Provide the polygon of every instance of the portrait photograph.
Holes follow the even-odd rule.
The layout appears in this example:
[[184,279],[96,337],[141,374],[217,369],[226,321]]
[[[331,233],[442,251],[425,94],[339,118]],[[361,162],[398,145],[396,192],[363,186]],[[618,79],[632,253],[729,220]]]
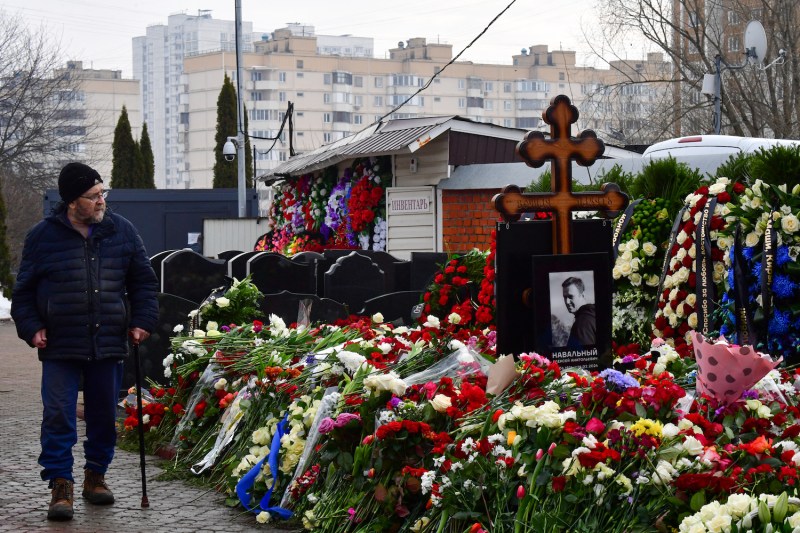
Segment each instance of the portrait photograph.
[[552,341],[553,347],[581,347],[595,344],[596,334],[595,291],[594,271],[589,270],[564,272],[550,272],[549,277]]

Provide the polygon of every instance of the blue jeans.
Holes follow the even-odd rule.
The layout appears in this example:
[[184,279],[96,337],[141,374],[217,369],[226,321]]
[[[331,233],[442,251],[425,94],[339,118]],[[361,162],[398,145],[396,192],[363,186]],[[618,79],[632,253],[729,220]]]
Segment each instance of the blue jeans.
[[73,461],[72,448],[77,443],[77,429],[76,410],[80,379],[83,375],[84,405],[84,418],[86,426],[86,439],[84,443],[85,467],[101,474],[105,473],[114,456],[116,440],[116,420],[117,406],[124,369],[124,360],[76,361],[47,360],[42,362],[42,376],[41,391],[44,410],[41,431],[41,453],[38,460],[43,469],[41,475],[43,480],[62,478],[73,481]]

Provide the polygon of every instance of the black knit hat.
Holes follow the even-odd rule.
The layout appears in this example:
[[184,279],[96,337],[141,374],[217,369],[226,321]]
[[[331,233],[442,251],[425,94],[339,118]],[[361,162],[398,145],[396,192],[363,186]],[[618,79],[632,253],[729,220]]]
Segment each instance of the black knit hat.
[[84,193],[99,183],[104,183],[97,171],[87,165],[77,162],[71,162],[64,166],[60,173],[58,181],[59,194],[65,204],[71,203]]

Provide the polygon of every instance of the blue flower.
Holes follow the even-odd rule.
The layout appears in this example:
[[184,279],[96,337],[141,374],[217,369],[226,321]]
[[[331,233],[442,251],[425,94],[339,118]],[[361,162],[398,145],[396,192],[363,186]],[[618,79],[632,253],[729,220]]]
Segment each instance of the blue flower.
[[787,311],[781,311],[775,308],[769,322],[768,331],[770,335],[783,335],[788,332],[791,320],[790,313]]
[[761,272],[762,268],[761,262],[757,262],[751,266],[753,277],[754,275],[756,279],[760,279]]
[[752,259],[752,258],[756,252],[756,248],[754,247],[743,247],[742,254],[743,257],[748,260]]
[[785,245],[778,246],[776,257],[776,263],[778,267],[781,267],[790,262],[791,262],[791,258],[789,254],[789,247]]
[[623,392],[629,388],[638,388],[640,383],[634,378],[614,369],[609,368],[601,372],[599,376],[605,380],[609,389],[614,388],[621,392]]
[[793,283],[790,277],[784,274],[774,274],[772,290],[775,297],[783,299],[790,298],[794,295],[797,285]]

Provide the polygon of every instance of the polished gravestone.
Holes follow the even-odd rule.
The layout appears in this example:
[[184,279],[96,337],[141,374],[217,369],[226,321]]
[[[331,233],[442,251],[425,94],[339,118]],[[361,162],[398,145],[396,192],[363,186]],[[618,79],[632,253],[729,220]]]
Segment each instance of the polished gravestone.
[[[305,315],[311,323],[333,323],[338,320],[348,318],[348,312],[345,304],[326,298],[322,298],[314,294],[305,294],[282,291],[282,292],[266,295],[261,305],[261,310],[268,319],[270,314],[274,314],[282,318],[287,325],[300,321]],[[301,316],[301,306],[304,312]]]
[[[147,340],[140,345],[139,350],[143,383],[147,383],[148,380],[165,385],[169,384],[169,380],[164,375],[163,360],[171,351],[171,337],[175,335],[174,328],[178,325],[187,325],[189,321],[188,314],[193,310],[198,307],[198,303],[170,294],[158,293],[159,311],[159,320],[155,329]],[[135,376],[134,357],[132,355],[126,359],[122,384],[124,391],[135,384]]]
[[310,265],[313,265],[315,269],[316,281],[316,289],[315,293],[320,296],[324,293],[324,273],[327,269],[325,260],[325,256],[320,253],[308,251],[301,252],[291,257],[292,262]]
[[247,252],[243,252],[231,258],[227,261],[227,266],[228,276],[240,280],[244,279],[249,273],[249,260],[260,254],[266,253],[267,252],[251,251]]
[[277,293],[283,291],[308,294],[315,294],[317,284],[315,266],[294,262],[279,254],[265,252],[264,254],[253,257],[249,262],[249,271],[251,279],[258,289],[264,294]]
[[324,296],[346,304],[351,313],[355,313],[362,309],[365,301],[386,293],[386,276],[382,269],[368,257],[352,251],[349,255],[337,259],[324,275],[325,279],[324,288]]
[[[505,221],[497,224],[496,272],[497,354],[517,354],[534,351],[564,366],[580,366],[590,371],[611,363],[611,303],[612,223],[608,220],[573,221],[572,213],[576,211],[599,212],[612,219],[629,204],[628,198],[614,183],[604,183],[598,191],[572,192],[572,160],[588,167],[604,152],[604,145],[590,129],[573,138],[570,125],[578,121],[578,110],[565,95],[557,95],[543,114],[544,121],[552,127],[549,139],[540,131],[530,131],[517,146],[517,153],[529,166],[539,167],[549,160],[551,164],[551,192],[525,193],[516,185],[507,186],[491,200]],[[518,222],[524,213],[549,212],[553,220],[538,222]]]
[[440,252],[411,252],[410,267],[410,277],[409,290],[426,290],[433,280],[434,276],[443,269],[448,260],[448,254]]
[[411,267],[410,261],[403,260],[399,259],[384,251],[364,250],[350,250],[334,249],[324,251],[323,272],[327,271],[339,258],[347,256],[354,252],[358,254],[366,257],[379,266],[384,273],[386,281],[386,291],[391,292],[409,290]]
[[396,325],[404,325],[409,326],[414,323],[414,309],[422,300],[423,291],[413,291],[401,291],[379,295],[364,302],[364,306],[359,314],[370,316],[380,312],[383,317],[384,321],[392,323]]
[[237,250],[225,250],[227,251],[220,252],[218,253],[216,258],[218,259],[227,261],[236,256],[242,253],[243,253],[243,251]]
[[150,262],[153,269],[159,281],[160,286],[162,275],[162,263],[168,256],[177,251],[178,250],[166,250],[161,252],[157,253],[150,257]]
[[227,273],[226,261],[206,258],[196,252],[186,249],[175,252],[167,257],[162,264],[163,276],[161,282],[161,292],[175,295],[196,302],[202,302],[212,290],[224,284]]

